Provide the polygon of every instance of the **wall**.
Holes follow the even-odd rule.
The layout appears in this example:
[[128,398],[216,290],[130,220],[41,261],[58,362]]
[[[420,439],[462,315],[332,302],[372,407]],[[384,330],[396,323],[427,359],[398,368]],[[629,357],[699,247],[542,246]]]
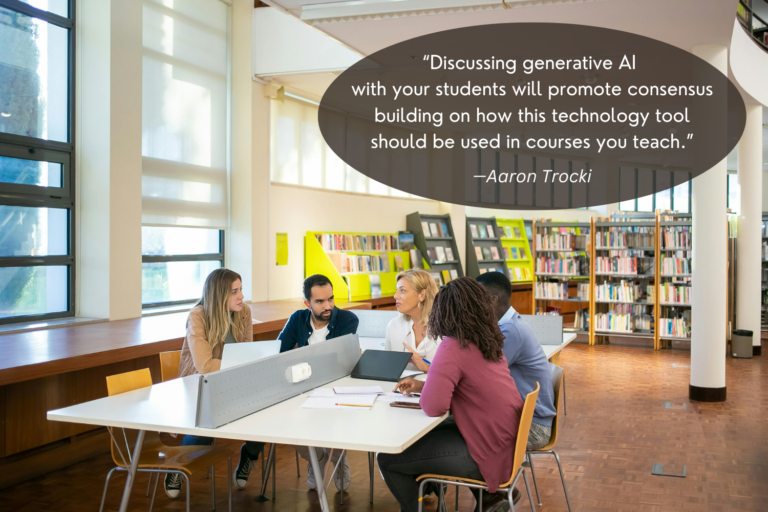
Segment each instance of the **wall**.
[[[265,241],[269,246],[269,301],[301,297],[304,276],[304,237],[307,231],[314,230],[322,231],[375,232],[394,233],[405,229],[407,215],[416,211],[433,214],[441,214],[439,202],[419,199],[395,198],[343,193],[274,183],[270,185],[269,234]],[[289,258],[287,266],[276,266],[275,233],[288,233]]]
[[466,216],[472,217],[522,218],[526,220],[546,218],[554,221],[571,222],[589,222],[591,217],[607,216],[610,214],[606,206],[587,210],[576,209],[558,210],[505,210],[470,207],[466,207]]

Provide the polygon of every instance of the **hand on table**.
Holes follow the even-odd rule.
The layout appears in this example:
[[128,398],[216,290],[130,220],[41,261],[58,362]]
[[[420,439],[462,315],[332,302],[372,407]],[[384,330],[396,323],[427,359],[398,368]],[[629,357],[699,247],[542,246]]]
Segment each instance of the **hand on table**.
[[394,391],[398,391],[405,395],[409,396],[413,393],[419,393],[423,390],[424,382],[408,377],[400,381],[399,381]]

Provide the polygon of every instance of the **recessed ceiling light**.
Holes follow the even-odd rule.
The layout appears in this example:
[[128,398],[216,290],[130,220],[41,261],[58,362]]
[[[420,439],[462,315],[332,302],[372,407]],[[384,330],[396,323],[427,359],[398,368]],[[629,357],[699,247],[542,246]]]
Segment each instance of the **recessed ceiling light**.
[[0,112],[0,116],[7,118],[12,116],[10,115],[12,114],[4,112]]

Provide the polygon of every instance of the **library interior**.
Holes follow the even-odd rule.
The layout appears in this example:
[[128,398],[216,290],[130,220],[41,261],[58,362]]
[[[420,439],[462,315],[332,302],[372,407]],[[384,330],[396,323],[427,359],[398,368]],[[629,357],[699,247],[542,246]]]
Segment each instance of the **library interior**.
[[[761,342],[768,335],[768,79],[768,0],[240,0],[0,0],[0,512],[113,510],[388,511],[768,511],[768,365]],[[697,172],[674,161],[588,157],[579,150],[504,147],[460,148],[461,168],[493,174],[494,180],[453,182],[418,173],[446,166],[440,149],[410,146],[415,133],[436,134],[445,120],[427,107],[381,118],[383,140],[400,142],[356,169],[360,141],[349,112],[342,128],[334,128],[326,93],[359,66],[377,67],[376,53],[414,38],[497,23],[538,27],[575,25],[625,32],[685,51],[726,77],[743,102],[743,129],[707,172]],[[581,123],[615,123],[629,138],[646,123],[638,112],[655,100],[640,96],[604,119],[579,116],[578,103],[553,134],[578,137]],[[561,56],[583,85],[605,86],[605,57],[618,64],[622,52],[587,57],[564,45]],[[531,93],[521,60],[488,72],[504,74]],[[590,195],[608,171],[617,199],[602,205]],[[461,202],[430,191],[430,187],[461,189]],[[685,142],[681,117],[667,135]],[[455,66],[454,56],[435,52],[432,59]],[[445,88],[467,84],[447,74]],[[542,183],[549,173],[570,179]]]

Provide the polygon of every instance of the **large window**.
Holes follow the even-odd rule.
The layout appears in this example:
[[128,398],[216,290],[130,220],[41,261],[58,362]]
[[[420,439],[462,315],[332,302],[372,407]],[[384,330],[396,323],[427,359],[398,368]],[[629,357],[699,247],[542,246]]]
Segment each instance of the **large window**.
[[[626,167],[620,167],[619,181],[620,197],[629,197],[638,195],[639,197],[620,201],[619,206],[620,211],[651,212],[658,210],[670,210],[685,213],[691,213],[691,196],[692,188],[691,173],[682,171],[673,171]],[[652,193],[660,187],[662,191]]]
[[143,0],[142,152],[142,302],[144,306],[166,305],[199,299],[205,278],[214,269],[222,266],[224,258],[223,231],[227,226],[228,214],[228,49],[228,7],[224,2],[213,0],[189,0],[170,2],[162,0]]
[[73,70],[74,54],[74,24],[70,16],[74,8],[74,0],[0,0],[0,324],[74,316],[74,259],[73,242],[74,182],[72,133],[74,104]]
[[740,187],[738,179],[738,174],[734,173],[729,173],[727,176],[727,208],[733,213],[738,213],[740,202]]

